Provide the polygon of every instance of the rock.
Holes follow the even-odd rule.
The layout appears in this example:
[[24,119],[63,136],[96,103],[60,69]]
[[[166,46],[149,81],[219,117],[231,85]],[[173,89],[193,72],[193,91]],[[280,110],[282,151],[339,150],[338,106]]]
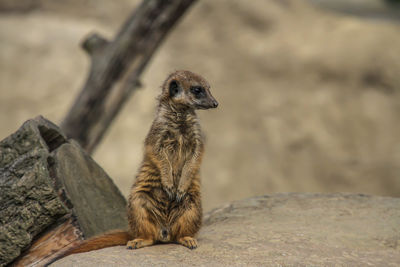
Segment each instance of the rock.
[[[58,250],[84,237],[89,237],[113,229],[127,227],[125,211],[126,201],[107,174],[73,141],[66,138],[57,126],[42,117],[39,117],[24,123],[18,131],[0,142],[0,266],[7,264],[16,258],[33,243],[34,245],[16,262],[22,265],[27,265],[34,261],[39,261],[44,257],[49,257]],[[37,246],[42,241],[51,246]],[[46,236],[45,240],[37,238]]]
[[180,245],[170,244],[153,246],[136,250],[128,250],[121,246],[68,256],[51,265],[55,267],[72,266],[236,266],[392,266],[400,264],[400,199],[396,198],[349,194],[296,194],[292,193],[256,197],[235,202],[207,213],[203,227],[199,235],[199,247],[192,251]]
[[363,16],[367,18],[374,18],[384,20],[399,20],[400,16],[400,2],[397,0],[365,0],[361,1],[355,0],[308,0],[311,2],[321,6],[325,8],[346,13],[358,15]]
[[[84,233],[86,238],[96,235],[108,230],[117,229],[123,229],[127,228],[126,215],[126,201],[116,186],[100,166],[89,156],[84,152],[76,142],[72,141],[63,145],[53,153],[55,165],[54,166],[56,177],[62,177],[63,185],[69,197],[73,203],[75,213],[78,221]],[[83,177],[78,179],[75,177]]]

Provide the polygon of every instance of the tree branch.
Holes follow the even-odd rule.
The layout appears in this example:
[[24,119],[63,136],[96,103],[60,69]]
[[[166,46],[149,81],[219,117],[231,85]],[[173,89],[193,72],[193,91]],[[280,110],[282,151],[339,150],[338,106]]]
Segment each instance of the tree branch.
[[93,151],[102,138],[107,129],[133,91],[140,86],[140,76],[157,48],[171,29],[195,0],[144,0],[129,18],[113,41],[108,41],[97,34],[93,34],[84,41],[82,46],[92,58],[90,73],[83,88],[61,125],[62,129],[68,137],[76,139],[89,153]]

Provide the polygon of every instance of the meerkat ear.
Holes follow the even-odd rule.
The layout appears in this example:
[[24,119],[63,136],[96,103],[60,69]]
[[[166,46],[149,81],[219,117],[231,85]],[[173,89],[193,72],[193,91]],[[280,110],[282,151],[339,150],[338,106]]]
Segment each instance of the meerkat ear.
[[181,90],[181,88],[179,84],[176,80],[172,80],[169,85],[169,93],[170,97],[173,97],[178,94]]

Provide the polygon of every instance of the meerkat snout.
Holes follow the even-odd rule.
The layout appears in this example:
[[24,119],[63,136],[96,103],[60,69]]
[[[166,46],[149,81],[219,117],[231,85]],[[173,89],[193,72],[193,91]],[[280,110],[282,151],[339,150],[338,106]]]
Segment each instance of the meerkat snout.
[[190,89],[190,93],[193,94],[194,98],[193,102],[196,109],[204,109],[215,108],[218,106],[218,102],[215,99],[211,94],[209,87],[199,86],[191,86]]

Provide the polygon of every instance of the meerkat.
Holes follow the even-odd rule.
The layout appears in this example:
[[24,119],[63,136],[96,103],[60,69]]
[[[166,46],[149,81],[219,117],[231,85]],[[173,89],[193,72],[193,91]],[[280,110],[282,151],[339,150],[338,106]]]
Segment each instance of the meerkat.
[[161,94],[158,99],[157,113],[150,130],[145,140],[144,151],[144,156],[128,199],[127,212],[129,231],[116,231],[84,241],[76,247],[70,250],[62,256],[113,246],[126,244],[128,249],[136,249],[159,243],[178,243],[190,249],[195,249],[197,245],[196,237],[202,222],[202,213],[199,172],[204,150],[204,141],[198,118],[195,111],[199,109],[217,108],[218,103],[210,92],[210,85],[204,78],[192,72],[182,70],[170,74],[163,84]]

